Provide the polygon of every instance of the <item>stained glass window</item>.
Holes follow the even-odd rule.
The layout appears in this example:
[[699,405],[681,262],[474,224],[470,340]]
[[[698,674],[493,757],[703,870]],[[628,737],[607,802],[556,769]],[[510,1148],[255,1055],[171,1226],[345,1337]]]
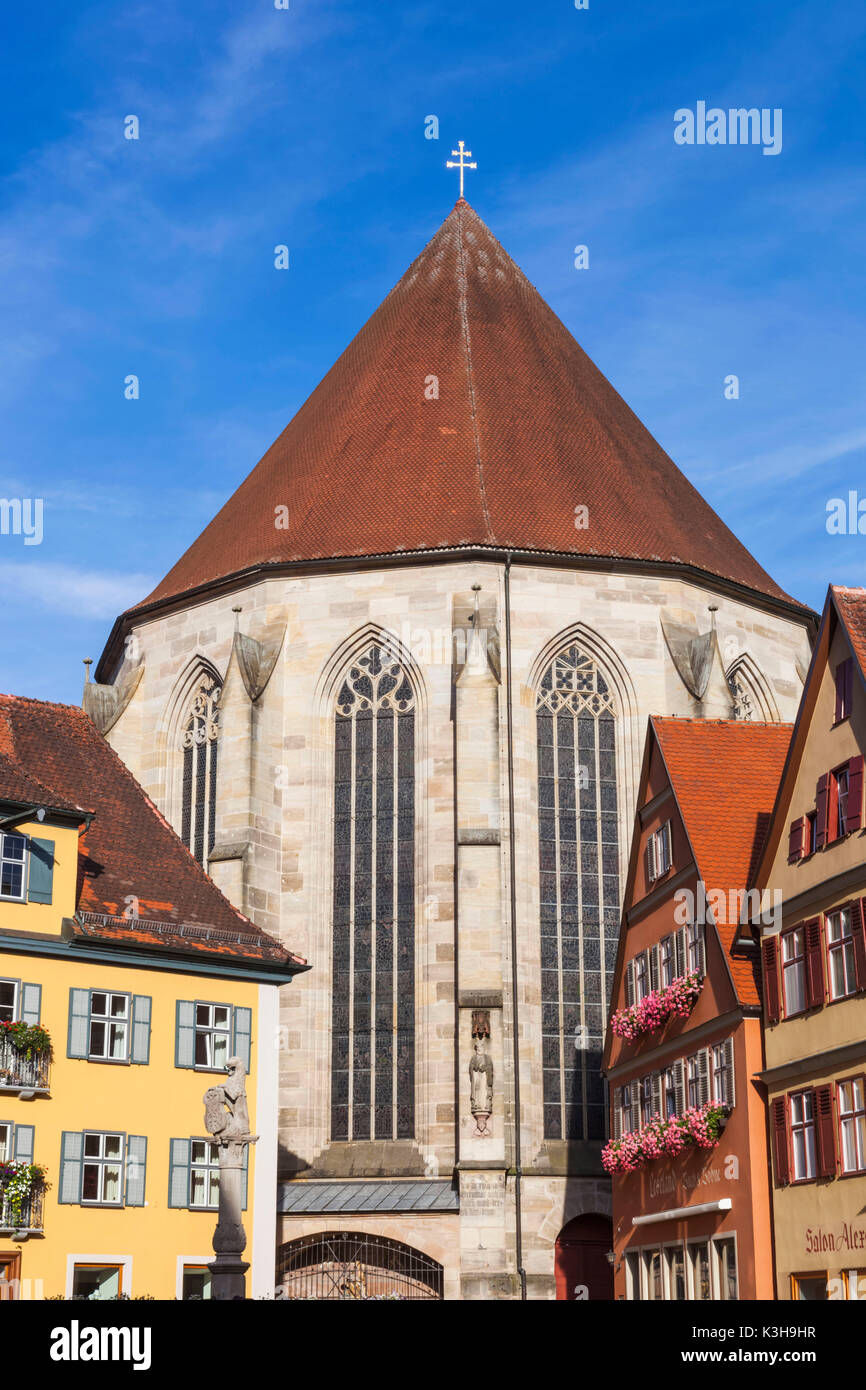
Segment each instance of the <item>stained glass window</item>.
[[214,844],[218,737],[218,703],[222,690],[214,676],[205,673],[195,690],[182,723],[181,744],[183,757],[181,838],[201,865],[207,869],[207,858]]
[[332,1060],[331,1126],[333,1140],[398,1139],[414,1136],[415,804],[415,700],[413,688],[401,663],[375,644],[349,669],[337,696],[335,720]]
[[605,1138],[606,1112],[601,1065],[603,1037],[616,953],[620,918],[615,708],[612,692],[595,663],[573,644],[564,649],[546,668],[537,694],[536,709],[539,780],[539,819],[544,1133],[547,1138],[573,1140]]

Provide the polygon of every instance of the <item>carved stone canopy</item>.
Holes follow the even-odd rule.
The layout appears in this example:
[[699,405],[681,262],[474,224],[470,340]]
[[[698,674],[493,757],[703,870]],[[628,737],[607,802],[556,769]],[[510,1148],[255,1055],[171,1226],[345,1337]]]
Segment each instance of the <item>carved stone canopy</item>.
[[678,673],[689,692],[700,701],[706,692],[717,647],[717,635],[714,627],[703,633],[699,633],[696,626],[689,626],[661,617],[661,626],[668,649]]
[[471,1034],[473,1038],[489,1038],[491,1035],[490,1022],[490,1011],[486,1009],[477,1009],[472,1011],[472,1027]]
[[272,624],[263,631],[258,638],[242,633],[237,628],[234,634],[233,651],[247,693],[251,701],[257,700],[265,689],[271,677],[285,637],[287,621]]
[[99,684],[88,680],[84,685],[82,707],[99,731],[104,735],[108,733],[128,705],[138,686],[144,673],[144,661],[140,660],[135,666],[128,670],[121,681],[115,685]]

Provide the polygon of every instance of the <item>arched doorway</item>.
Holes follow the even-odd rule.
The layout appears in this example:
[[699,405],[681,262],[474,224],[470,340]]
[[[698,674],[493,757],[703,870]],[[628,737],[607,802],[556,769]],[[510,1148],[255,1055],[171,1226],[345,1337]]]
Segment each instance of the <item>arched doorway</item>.
[[303,1237],[280,1247],[276,1278],[282,1299],[315,1301],[418,1300],[443,1299],[443,1267],[420,1251],[396,1241],[362,1233],[328,1232]]
[[613,1266],[608,1262],[607,1256],[612,1247],[612,1224],[609,1218],[598,1214],[586,1214],[574,1218],[561,1231],[556,1241],[555,1256],[556,1299],[568,1301],[596,1301],[613,1300],[614,1294]]

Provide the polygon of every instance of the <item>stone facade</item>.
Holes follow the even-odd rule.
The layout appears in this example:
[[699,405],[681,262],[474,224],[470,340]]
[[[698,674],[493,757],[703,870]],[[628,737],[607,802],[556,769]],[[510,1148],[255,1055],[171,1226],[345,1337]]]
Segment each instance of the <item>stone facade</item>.
[[[182,786],[177,723],[201,669],[221,678],[215,843],[209,871],[233,903],[313,964],[284,994],[279,1037],[253,1040],[281,1050],[280,1179],[451,1177],[459,1183],[460,1213],[339,1217],[338,1228],[384,1235],[416,1247],[443,1264],[446,1298],[519,1298],[515,1226],[514,1035],[504,564],[468,559],[272,577],[141,619],[128,639],[115,684],[142,662],[144,674],[107,737],[170,821],[179,827]],[[510,568],[516,962],[520,1088],[522,1261],[529,1298],[554,1298],[554,1249],[559,1230],[576,1215],[610,1212],[609,1189],[598,1163],[600,1144],[544,1140],[542,1121],[538,802],[535,703],[538,681],[555,654],[569,642],[594,659],[613,693],[616,708],[620,878],[624,879],[648,715],[730,715],[726,675],[735,666],[753,691],[753,707],[784,720],[794,719],[810,650],[806,617],[720,583],[717,591],[668,574],[605,572],[525,563],[525,557]],[[416,904],[415,1139],[400,1141],[329,1142],[335,697],[347,667],[376,640],[400,651],[415,688]],[[489,1012],[495,1095],[489,1137],[476,1136],[468,1086],[473,1011]],[[715,661],[702,701],[691,694],[662,632],[662,618],[704,633],[716,626]],[[265,689],[251,700],[234,637],[236,617],[242,634],[280,647]],[[281,1242],[336,1228],[328,1216],[282,1216]]]

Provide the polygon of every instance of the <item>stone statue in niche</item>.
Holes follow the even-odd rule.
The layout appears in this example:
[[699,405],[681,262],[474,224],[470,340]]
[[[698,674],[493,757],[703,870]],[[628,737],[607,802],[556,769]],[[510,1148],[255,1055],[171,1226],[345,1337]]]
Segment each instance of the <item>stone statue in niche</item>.
[[488,1126],[488,1121],[492,1112],[493,1098],[493,1059],[487,1054],[481,1037],[476,1037],[474,1044],[474,1052],[469,1064],[471,1112],[476,1122],[475,1137],[491,1137],[491,1131]]

